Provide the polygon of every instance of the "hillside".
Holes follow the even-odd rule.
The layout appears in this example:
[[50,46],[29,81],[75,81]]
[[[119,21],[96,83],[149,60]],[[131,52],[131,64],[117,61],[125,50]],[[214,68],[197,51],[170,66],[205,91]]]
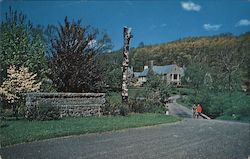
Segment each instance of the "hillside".
[[[249,86],[250,72],[248,68],[250,68],[250,32],[237,36],[230,34],[222,34],[214,36],[202,37],[190,37],[167,43],[155,45],[146,46],[137,48],[132,48],[129,55],[130,61],[130,66],[134,66],[133,67],[135,71],[142,71],[144,65],[148,65],[150,60],[154,60],[154,65],[161,65],[172,64],[174,63],[180,66],[188,67],[190,64],[195,65],[199,64],[202,70],[211,73],[221,74],[225,73],[231,75],[231,71],[235,72],[236,70],[233,68],[237,67],[237,72],[241,71],[240,72],[242,78],[244,83]],[[100,60],[104,67],[105,67],[110,71],[116,68],[121,66],[123,60],[122,49],[114,52],[102,55]],[[215,79],[217,80],[221,78],[216,75]]]
[[[190,62],[196,58],[197,62],[205,61],[209,63],[214,60],[220,51],[223,49],[230,47],[230,49],[237,49],[236,55],[245,56],[245,62],[249,61],[250,51],[250,32],[248,32],[239,36],[235,36],[231,34],[223,34],[215,36],[201,37],[190,37],[167,43],[156,45],[145,46],[140,48],[132,48],[130,51],[130,65],[134,67],[135,70],[141,70],[145,64],[146,66],[150,60],[154,60],[154,65],[163,65],[175,63],[180,66],[187,66]],[[114,52],[104,55],[104,60],[109,63],[115,63],[120,65],[122,60],[122,49]],[[201,56],[204,59],[197,59]]]
[[187,38],[172,42],[158,45],[146,46],[146,47],[134,49],[131,53],[131,63],[136,69],[140,69],[143,65],[148,63],[149,60],[154,60],[155,65],[162,65],[175,63],[181,66],[187,65],[191,62],[194,57],[198,57],[200,54],[204,59],[203,60],[199,59],[198,62],[205,60],[210,63],[212,61],[216,58],[216,54],[218,54],[220,50],[224,48],[230,46],[235,48],[233,49],[238,49],[237,55],[242,56],[242,52],[247,53],[244,55],[250,55],[249,51],[250,51],[249,45],[250,43],[250,32],[240,36],[234,36],[230,34],[227,34],[209,37],[198,37],[200,38],[193,37]]

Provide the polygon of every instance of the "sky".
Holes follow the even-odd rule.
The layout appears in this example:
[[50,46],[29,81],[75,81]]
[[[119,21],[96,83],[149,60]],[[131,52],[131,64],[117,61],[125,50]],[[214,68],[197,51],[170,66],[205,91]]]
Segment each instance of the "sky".
[[108,0],[97,0],[93,1],[89,0],[59,1],[60,0],[48,1],[37,1],[33,0],[27,1],[21,0],[17,1],[9,0],[0,0],[0,13],[1,19],[10,6],[14,9],[23,12],[34,24],[38,24],[46,26],[49,24],[59,25],[57,24],[62,23],[66,15],[71,20],[82,19],[82,25],[90,25],[106,32],[110,36],[114,46],[113,51],[123,47],[123,27],[127,26],[132,28],[133,37],[131,40],[131,47],[137,47],[140,42],[142,42],[146,45],[165,43],[187,37],[207,36],[216,35],[224,33],[232,33],[235,35],[245,34],[243,33],[250,31],[250,0],[166,0]]

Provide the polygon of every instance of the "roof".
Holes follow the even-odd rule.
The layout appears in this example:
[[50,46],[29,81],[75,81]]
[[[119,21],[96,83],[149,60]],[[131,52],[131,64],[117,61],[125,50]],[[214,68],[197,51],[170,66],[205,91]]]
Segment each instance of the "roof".
[[132,69],[128,67],[128,73],[133,74],[133,70]]
[[134,72],[134,77],[139,77],[141,73],[142,72]]
[[[167,74],[171,72],[171,70],[177,65],[166,65],[164,66],[153,66],[153,68],[152,68],[154,73],[159,74],[163,75],[161,74]],[[144,77],[148,75],[149,69],[148,67],[147,69],[143,69],[145,70],[139,74],[138,77]]]

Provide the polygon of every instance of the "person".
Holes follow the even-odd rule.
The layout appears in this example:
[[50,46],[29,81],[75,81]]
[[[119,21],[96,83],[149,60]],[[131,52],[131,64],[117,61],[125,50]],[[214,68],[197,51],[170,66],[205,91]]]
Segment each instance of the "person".
[[197,117],[196,116],[196,104],[193,104],[192,108],[193,118]]
[[197,105],[196,111],[197,113],[197,118],[198,120],[199,116],[201,116],[202,111],[202,107],[200,103]]

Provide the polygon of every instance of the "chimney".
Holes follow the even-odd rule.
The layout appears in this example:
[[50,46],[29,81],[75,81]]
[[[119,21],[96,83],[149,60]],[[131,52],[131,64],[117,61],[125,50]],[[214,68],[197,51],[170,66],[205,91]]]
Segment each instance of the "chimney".
[[149,68],[152,69],[154,64],[153,65],[153,60],[150,60],[150,64]]
[[149,68],[148,67],[148,66],[145,65],[144,68],[144,70]]

